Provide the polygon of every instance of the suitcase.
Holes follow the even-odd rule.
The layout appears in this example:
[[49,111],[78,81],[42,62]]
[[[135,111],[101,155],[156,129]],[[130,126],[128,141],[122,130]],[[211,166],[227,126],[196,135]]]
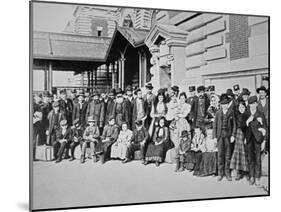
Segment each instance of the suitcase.
[[176,155],[175,148],[171,148],[173,149],[168,150],[166,154],[165,161],[165,162],[173,164],[177,163],[176,162],[176,158],[175,160]]
[[54,159],[53,154],[53,147],[51,146],[44,145],[40,146],[37,146],[36,148],[36,152],[35,157],[37,160],[44,161],[50,161]]

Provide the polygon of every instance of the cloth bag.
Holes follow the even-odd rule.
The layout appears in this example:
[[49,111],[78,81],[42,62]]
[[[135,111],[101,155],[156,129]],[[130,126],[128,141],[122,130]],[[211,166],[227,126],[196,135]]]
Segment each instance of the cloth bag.
[[36,148],[36,152],[35,157],[37,160],[44,161],[49,161],[53,160],[53,148],[52,146],[42,145],[41,146],[37,146]]

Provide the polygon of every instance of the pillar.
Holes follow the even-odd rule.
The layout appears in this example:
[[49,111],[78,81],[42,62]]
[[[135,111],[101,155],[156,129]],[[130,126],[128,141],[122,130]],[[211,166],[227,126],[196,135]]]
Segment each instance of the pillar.
[[111,64],[112,66],[112,83],[111,81],[112,86],[110,87],[115,88],[115,69],[116,61],[115,61]]
[[52,83],[53,79],[51,78],[53,78],[52,73],[53,75],[52,70],[53,72],[52,68],[52,64],[53,63],[49,62],[48,67],[48,83],[49,81],[48,86],[48,91],[51,92],[52,90]]
[[143,52],[138,51],[139,59],[139,87],[142,87],[143,85],[143,80],[142,82],[143,77],[142,76],[143,68],[142,53]]
[[110,86],[109,73],[110,69],[109,71],[110,67],[111,64],[106,64],[106,70],[107,78],[106,82],[107,80],[106,88],[108,89]]
[[121,89],[124,90],[125,84],[124,85],[125,73],[125,60],[124,55],[122,55],[121,60]]
[[45,63],[44,70],[44,90],[48,90],[48,75],[47,66]]
[[119,59],[118,62],[118,87],[121,88],[122,86],[122,72],[121,69],[122,71],[121,64],[122,66],[121,62],[121,59]]

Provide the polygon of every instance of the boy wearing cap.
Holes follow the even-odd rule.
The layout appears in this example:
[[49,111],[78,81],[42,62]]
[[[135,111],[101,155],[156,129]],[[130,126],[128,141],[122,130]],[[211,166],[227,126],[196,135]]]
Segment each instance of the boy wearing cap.
[[[49,113],[47,118],[48,120],[48,129],[46,130],[47,140],[47,144],[49,144],[53,145],[53,144],[56,140],[56,135],[57,131],[60,127],[60,121],[66,119],[65,114],[60,111],[59,106],[59,102],[57,101],[53,103],[53,108]],[[57,156],[53,157],[56,158],[56,157]]]
[[186,159],[185,155],[189,150],[190,152],[191,146],[191,133],[185,130],[181,133],[179,144],[175,149],[176,155],[176,165],[175,172],[180,172],[184,171],[184,167],[185,157]]
[[98,92],[96,91],[94,91],[93,94],[93,99],[89,104],[87,108],[86,116],[87,118],[92,117],[95,121],[96,125],[98,126],[100,131],[101,131],[104,125],[104,104],[101,100],[100,102],[100,96]]
[[140,150],[141,157],[142,163],[144,163],[145,153],[145,145],[146,145],[149,138],[149,135],[147,130],[143,125],[143,121],[141,120],[136,120],[135,123],[136,128],[135,129],[133,132],[133,136],[131,141],[128,147],[126,159],[125,159],[124,163],[128,162],[133,156],[135,151]]
[[72,138],[70,146],[70,147],[71,156],[70,161],[76,160],[75,159],[74,153],[77,146],[80,145],[82,146],[83,142],[83,130],[81,126],[80,121],[79,119],[75,119],[73,123],[73,125],[71,129],[72,131]]
[[227,94],[222,94],[220,100],[221,109],[216,113],[215,119],[213,123],[213,137],[217,143],[218,149],[218,181],[222,180],[225,175],[227,179],[226,180],[231,181],[230,165],[231,157],[231,145],[234,141],[234,137],[236,133],[236,123],[235,119],[234,112],[233,110],[229,109],[228,105],[231,99],[229,98]]
[[[53,145],[54,149],[54,153],[56,161],[56,163],[58,163],[62,161],[62,159],[66,159],[67,159],[68,155],[69,145],[71,141],[72,137],[72,133],[70,128],[69,128],[67,124],[67,120],[63,119],[65,120],[60,121],[60,127],[58,131],[57,130],[56,140],[54,144]],[[64,153],[65,154],[64,158],[63,157]]]
[[245,135],[247,143],[247,151],[249,163],[249,172],[250,182],[248,182],[252,185],[257,181],[259,181],[261,176],[261,152],[263,147],[264,149],[264,140],[267,132],[266,131],[267,128],[266,121],[264,114],[257,109],[258,101],[257,97],[255,96],[251,96],[248,101],[249,103],[249,111],[248,111],[246,124],[247,126]]
[[100,137],[100,133],[99,128],[96,123],[96,122],[93,117],[89,117],[88,119],[88,123],[89,125],[85,130],[83,136],[84,141],[82,145],[82,150],[80,162],[84,164],[85,160],[86,149],[89,143],[90,146],[91,152],[91,153],[93,157],[93,161],[94,163],[97,162],[97,152],[99,151],[100,143],[99,139]]
[[108,124],[105,126],[101,137],[102,147],[101,163],[104,164],[110,154],[111,145],[117,140],[119,132],[119,128],[118,125],[116,125],[114,117],[111,116],[109,119]]

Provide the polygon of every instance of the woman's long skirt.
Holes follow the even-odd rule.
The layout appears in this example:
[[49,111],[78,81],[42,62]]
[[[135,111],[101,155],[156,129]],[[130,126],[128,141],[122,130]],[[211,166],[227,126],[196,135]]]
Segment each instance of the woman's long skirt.
[[166,150],[165,145],[165,143],[161,143],[160,145],[155,145],[154,141],[152,144],[151,142],[148,146],[145,159],[146,161],[157,162],[155,161],[162,162],[163,162],[165,155]]
[[207,176],[215,174],[216,176],[217,172],[217,152],[204,152],[203,154],[202,152],[202,157],[200,163],[198,164],[198,168],[195,169],[193,174],[196,176]]
[[111,158],[118,158],[122,159],[122,160],[126,158],[127,154],[127,144],[123,143],[116,143],[118,142],[114,143],[111,147]]
[[230,164],[230,169],[234,169],[237,170],[247,172],[249,171],[249,167],[248,162],[244,140],[245,138],[243,133],[241,129],[239,127],[237,130],[235,141],[234,151],[233,152]]

